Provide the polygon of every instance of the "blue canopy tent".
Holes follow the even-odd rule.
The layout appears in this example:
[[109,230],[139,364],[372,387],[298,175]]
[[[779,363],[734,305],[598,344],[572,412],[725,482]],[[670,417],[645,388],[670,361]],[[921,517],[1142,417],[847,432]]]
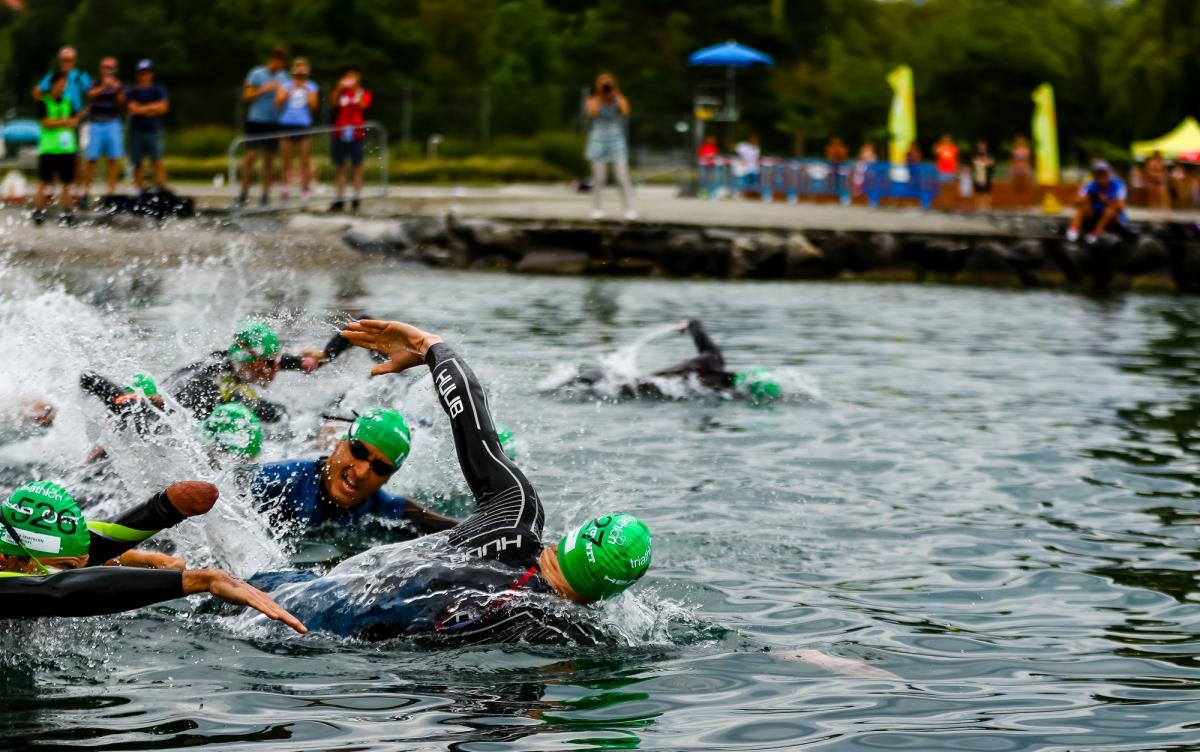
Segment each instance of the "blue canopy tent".
[[735,72],[737,68],[747,68],[756,66],[771,67],[775,64],[772,56],[730,40],[724,43],[704,48],[691,54],[688,60],[690,66],[724,67],[726,71],[728,92],[726,105],[727,119],[732,121],[737,119],[735,84]]

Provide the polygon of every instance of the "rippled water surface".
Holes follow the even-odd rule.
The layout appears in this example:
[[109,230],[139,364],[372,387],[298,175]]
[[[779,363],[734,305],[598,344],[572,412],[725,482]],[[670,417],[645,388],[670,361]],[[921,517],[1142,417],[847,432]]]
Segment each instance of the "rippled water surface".
[[[31,474],[67,474],[91,444],[95,412],[73,387],[79,369],[88,364],[121,379],[139,369],[162,375],[220,344],[238,318],[257,312],[276,316],[293,347],[324,341],[340,309],[411,320],[456,341],[491,391],[494,410],[519,436],[522,464],[540,491],[555,536],[580,515],[622,508],[648,519],[655,536],[655,565],[641,586],[603,609],[635,644],[612,650],[501,648],[426,653],[393,643],[361,644],[316,634],[304,638],[205,611],[199,598],[129,615],[61,623],[5,624],[0,746],[147,750],[203,746],[292,750],[460,749],[714,749],[1109,750],[1193,749],[1200,744],[1197,571],[1200,301],[1136,296],[1100,301],[1058,293],[1019,293],[923,286],[597,281],[438,272],[366,261],[351,273],[264,271],[220,262],[167,271],[5,271],[0,278],[2,373],[10,398],[43,391],[61,407],[58,424],[46,434],[8,436],[0,447],[0,474],[7,488]],[[685,317],[703,318],[733,367],[766,365],[782,373],[792,398],[766,408],[721,400],[607,401],[540,394],[538,384],[571,366],[594,363],[663,323]],[[408,415],[433,419],[394,485],[456,515],[466,511],[450,445],[425,385],[404,380],[357,396],[403,400]],[[359,354],[312,378],[284,373],[270,393],[294,405],[292,434],[268,442],[270,458],[314,452],[304,436],[333,395],[363,387],[369,361]],[[636,361],[646,370],[689,355],[687,338],[669,334],[641,348]],[[803,659],[816,653],[855,661],[831,667]],[[334,539],[309,544],[326,550],[370,544]],[[241,529],[242,543],[267,533]]]

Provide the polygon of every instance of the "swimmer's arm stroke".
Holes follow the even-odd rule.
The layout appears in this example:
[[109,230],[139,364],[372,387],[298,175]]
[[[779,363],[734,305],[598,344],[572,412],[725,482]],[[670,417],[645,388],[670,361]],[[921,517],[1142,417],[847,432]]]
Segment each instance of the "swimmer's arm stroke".
[[103,567],[62,572],[46,576],[16,576],[0,578],[0,614],[7,618],[68,617],[94,616],[128,611],[193,594],[209,593],[231,603],[248,606],[302,634],[308,631],[303,624],[264,593],[224,571],[215,569],[178,571]]

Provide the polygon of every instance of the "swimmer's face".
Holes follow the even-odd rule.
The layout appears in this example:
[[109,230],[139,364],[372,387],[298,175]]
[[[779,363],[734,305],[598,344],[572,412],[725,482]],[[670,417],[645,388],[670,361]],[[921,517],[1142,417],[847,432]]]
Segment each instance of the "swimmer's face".
[[344,440],[338,443],[326,463],[324,483],[327,494],[334,503],[344,507],[354,507],[382,487],[390,476],[377,473],[370,465],[374,462],[380,462],[387,465],[391,464],[385,455],[373,446],[364,442],[358,444],[367,451],[366,459],[358,459],[351,450],[350,441]]
[[[0,571],[5,571],[24,574],[41,574],[41,571],[31,559],[22,556],[0,555]],[[62,571],[82,568],[87,564],[89,557],[85,555],[76,557],[39,557],[38,561],[44,566],[52,571]]]
[[235,367],[240,380],[265,386],[271,383],[279,370],[278,360],[273,358],[264,358],[258,360],[237,364]]

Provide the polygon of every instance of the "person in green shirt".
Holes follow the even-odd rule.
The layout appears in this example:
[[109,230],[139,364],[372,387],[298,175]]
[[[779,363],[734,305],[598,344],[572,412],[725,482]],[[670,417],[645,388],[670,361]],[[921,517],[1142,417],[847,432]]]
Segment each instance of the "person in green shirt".
[[51,76],[50,90],[38,103],[40,127],[39,140],[39,179],[35,196],[34,222],[41,225],[45,218],[45,206],[47,202],[47,188],[52,188],[57,180],[61,187],[61,203],[64,219],[69,223],[73,217],[73,200],[69,186],[74,182],[77,150],[76,129],[80,117],[69,99],[64,96],[67,80],[63,73],[59,72]]

